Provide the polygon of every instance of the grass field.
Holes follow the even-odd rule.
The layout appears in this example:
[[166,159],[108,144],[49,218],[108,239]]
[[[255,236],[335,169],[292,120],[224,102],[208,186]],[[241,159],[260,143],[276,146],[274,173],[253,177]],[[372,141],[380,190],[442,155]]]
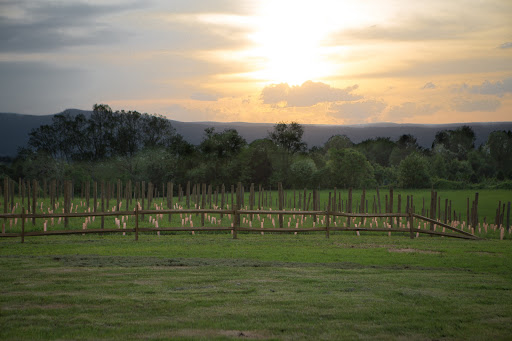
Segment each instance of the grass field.
[[335,233],[327,240],[323,234],[286,235],[274,234],[242,234],[234,241],[229,234],[142,235],[137,243],[129,235],[28,237],[23,245],[16,239],[0,239],[0,340],[44,339],[236,339],[243,338],[266,339],[475,339],[509,339],[512,335],[512,245],[510,240],[469,241],[443,238],[422,237],[412,240],[399,235],[387,236],[366,235],[358,237],[350,233]]

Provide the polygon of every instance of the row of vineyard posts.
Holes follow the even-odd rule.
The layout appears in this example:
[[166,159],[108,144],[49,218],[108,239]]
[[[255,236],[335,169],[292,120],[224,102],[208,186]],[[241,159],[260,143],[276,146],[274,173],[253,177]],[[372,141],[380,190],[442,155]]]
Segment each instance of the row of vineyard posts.
[[[232,209],[236,205],[240,208],[246,207],[249,211],[275,205],[279,211],[287,209],[299,209],[303,211],[318,211],[322,209],[318,190],[284,190],[280,182],[277,187],[277,198],[272,198],[272,188],[266,189],[259,185],[257,191],[254,184],[250,184],[249,189],[248,204],[245,203],[245,187],[239,183],[236,189],[232,184],[227,191],[225,185],[215,187],[205,184],[192,184],[188,181],[185,186],[178,184],[177,189],[171,181],[158,188],[150,182],[141,181],[133,183],[129,180],[124,183],[119,179],[115,182],[82,182],[79,190],[80,198],[85,200],[85,204],[89,211],[95,213],[110,210],[121,211],[123,203],[126,209],[133,206],[134,202],[139,203],[142,210],[151,209],[153,200],[166,198],[168,210],[173,208],[173,201],[176,196],[179,203],[183,201],[185,209],[200,209],[225,208],[228,203]],[[63,214],[72,213],[72,202],[78,190],[71,180],[60,181],[54,180],[49,181],[25,180],[20,178],[17,182],[6,177],[0,190],[3,194],[3,214],[14,212],[16,204],[15,198],[16,191],[21,201],[21,207],[27,207],[27,214],[36,213],[38,200],[49,198],[51,207],[55,208],[59,200],[63,197]],[[334,188],[333,193],[329,192],[329,200],[323,202],[323,210],[334,213],[338,212],[366,214],[370,213],[379,214],[402,213],[402,205],[405,213],[410,211],[417,212],[413,195],[407,195],[404,201],[399,193],[396,197],[396,212],[393,212],[395,196],[391,187],[382,200],[379,188],[373,198],[368,199],[363,188],[359,202],[353,202],[352,189],[348,189],[348,197],[344,199],[341,192]],[[442,200],[436,191],[432,190],[430,203],[427,207],[423,197],[421,207],[421,216],[429,218],[432,231],[437,221],[447,224],[453,220],[462,221],[462,213],[452,209],[452,201],[447,199]],[[479,222],[478,209],[478,193],[475,193],[474,201],[467,198],[465,226],[476,228]],[[495,226],[504,227],[510,231],[510,201],[506,204],[499,201],[494,220]],[[279,227],[283,228],[283,214],[278,214]],[[63,224],[67,229],[70,221],[66,216]],[[5,233],[6,218],[4,218],[1,233]],[[101,215],[101,229],[105,224],[105,217]],[[204,226],[204,214],[201,214],[201,226]],[[172,215],[168,213],[168,222],[172,221]],[[318,218],[313,213],[313,222]],[[394,219],[389,219],[392,228]],[[113,200],[116,206],[110,206]],[[35,216],[31,222],[35,225]],[[144,214],[139,218],[144,220]],[[484,216],[484,223],[488,219]],[[349,217],[346,223],[350,223]]]

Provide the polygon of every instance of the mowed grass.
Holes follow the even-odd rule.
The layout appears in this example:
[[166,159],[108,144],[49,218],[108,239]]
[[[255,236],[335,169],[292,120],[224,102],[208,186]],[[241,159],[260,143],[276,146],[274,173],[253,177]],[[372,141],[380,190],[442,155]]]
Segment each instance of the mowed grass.
[[359,238],[353,233],[332,233],[328,240],[322,233],[292,235],[270,234],[240,234],[236,241],[227,233],[197,233],[193,235],[183,233],[171,235],[142,234],[136,243],[131,235],[28,237],[23,245],[16,239],[0,239],[0,340],[49,339],[274,339],[510,339],[512,332],[512,242],[495,240],[472,241],[422,236],[413,240],[397,233],[390,237],[364,233]]

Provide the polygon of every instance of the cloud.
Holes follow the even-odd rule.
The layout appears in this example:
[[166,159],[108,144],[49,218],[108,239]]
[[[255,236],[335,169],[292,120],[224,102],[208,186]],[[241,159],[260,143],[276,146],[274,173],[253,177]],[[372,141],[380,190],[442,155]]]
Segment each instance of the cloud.
[[395,18],[387,22],[392,24],[377,24],[370,26],[358,28],[351,28],[332,34],[328,43],[339,43],[346,44],[347,40],[390,41],[427,41],[450,40],[462,38],[481,28],[486,23],[478,23],[474,20],[472,20],[473,27],[468,27],[464,19],[459,16],[440,16],[430,17],[417,15],[406,18]]
[[20,0],[0,2],[0,52],[52,52],[63,48],[91,46],[101,48],[114,46],[119,54],[119,47],[131,46],[130,53],[137,50],[162,49],[172,50],[216,48],[239,46],[245,43],[245,34],[247,29],[240,25],[235,27],[223,22],[203,22],[198,14],[233,13],[243,13],[247,11],[232,1],[210,2],[193,1],[151,2],[100,2],[94,3],[74,1],[56,2],[39,2]]
[[424,89],[435,89],[437,87],[434,83],[430,82],[428,82],[421,88]]
[[36,2],[20,1],[16,3],[8,1],[0,5],[0,41],[0,52],[30,52],[51,51],[66,46],[101,45],[119,41],[125,32],[112,26],[108,21],[102,21],[101,19],[114,13],[119,13],[138,8],[140,5],[129,4],[101,5],[94,5],[82,3],[65,2],[61,3],[47,2]]
[[327,84],[320,82],[307,81],[299,86],[290,86],[286,83],[276,84],[271,85],[264,88],[261,93],[261,98],[265,104],[276,104],[286,102],[286,106],[299,107],[303,107],[312,106],[319,103],[326,102],[349,101],[354,101],[362,98],[362,96],[353,94],[351,92],[357,89],[359,85],[355,85],[343,89],[335,88]]
[[502,44],[498,47],[501,49],[507,49],[512,48],[512,42],[506,42]]
[[218,96],[214,94],[210,94],[198,92],[199,93],[193,93],[190,97],[191,99],[201,101],[215,101],[219,98]]
[[501,105],[500,101],[496,99],[488,99],[474,100],[462,98],[455,98],[452,102],[452,108],[457,111],[464,112],[472,112],[477,111],[492,112],[496,111]]
[[387,104],[381,101],[371,100],[367,100],[367,101],[336,104],[331,105],[330,109],[334,111],[332,114],[333,116],[347,120],[353,121],[358,120],[363,121],[368,118],[379,115],[387,106]]
[[487,80],[480,85],[476,85],[469,87],[465,86],[468,92],[475,94],[490,95],[495,95],[501,97],[507,93],[512,93],[512,77],[505,79],[501,81],[492,82]]
[[441,107],[428,104],[418,104],[411,102],[406,102],[398,106],[394,106],[389,109],[388,115],[391,120],[395,121],[401,118],[407,118],[417,116],[427,116],[432,114],[438,111]]
[[165,109],[166,114],[165,116],[170,119],[180,121],[186,122],[199,121],[214,121],[216,113],[210,109],[192,108],[188,108],[179,104],[173,104]]
[[510,73],[510,59],[508,56],[472,57],[470,56],[466,58],[456,57],[452,59],[447,58],[443,60],[421,61],[408,61],[398,66],[392,65],[384,71],[371,71],[354,74],[350,77],[371,78],[387,78],[406,77],[406,78],[430,76],[487,73]]

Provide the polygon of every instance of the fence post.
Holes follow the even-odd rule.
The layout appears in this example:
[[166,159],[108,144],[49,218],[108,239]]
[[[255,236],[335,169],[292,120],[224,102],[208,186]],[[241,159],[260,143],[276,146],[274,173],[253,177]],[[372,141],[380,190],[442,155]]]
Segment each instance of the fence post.
[[22,221],[21,236],[21,243],[24,243],[25,231],[25,207],[22,207],[22,213],[21,217]]
[[506,228],[508,232],[510,229],[510,214],[511,206],[511,202],[509,201],[507,205],[507,211]]
[[233,239],[237,239],[237,229],[240,225],[240,213],[239,211],[241,203],[241,183],[239,182],[237,187],[236,194],[236,203],[234,203],[234,211],[233,232]]
[[412,207],[409,207],[408,210],[409,217],[408,217],[409,222],[410,234],[410,238],[413,239],[415,238],[413,230],[413,211]]
[[135,241],[138,241],[139,227],[138,210],[139,203],[137,201],[135,209]]
[[330,233],[329,229],[330,225],[329,219],[330,221],[330,216],[329,214],[331,210],[331,192],[329,192],[329,196],[328,200],[326,216],[326,238],[328,238],[330,237]]
[[[283,192],[282,183],[280,182],[278,182],[278,210],[281,211],[283,210],[283,206],[284,196]],[[282,228],[283,228],[283,215],[281,214],[278,215],[279,227]]]

